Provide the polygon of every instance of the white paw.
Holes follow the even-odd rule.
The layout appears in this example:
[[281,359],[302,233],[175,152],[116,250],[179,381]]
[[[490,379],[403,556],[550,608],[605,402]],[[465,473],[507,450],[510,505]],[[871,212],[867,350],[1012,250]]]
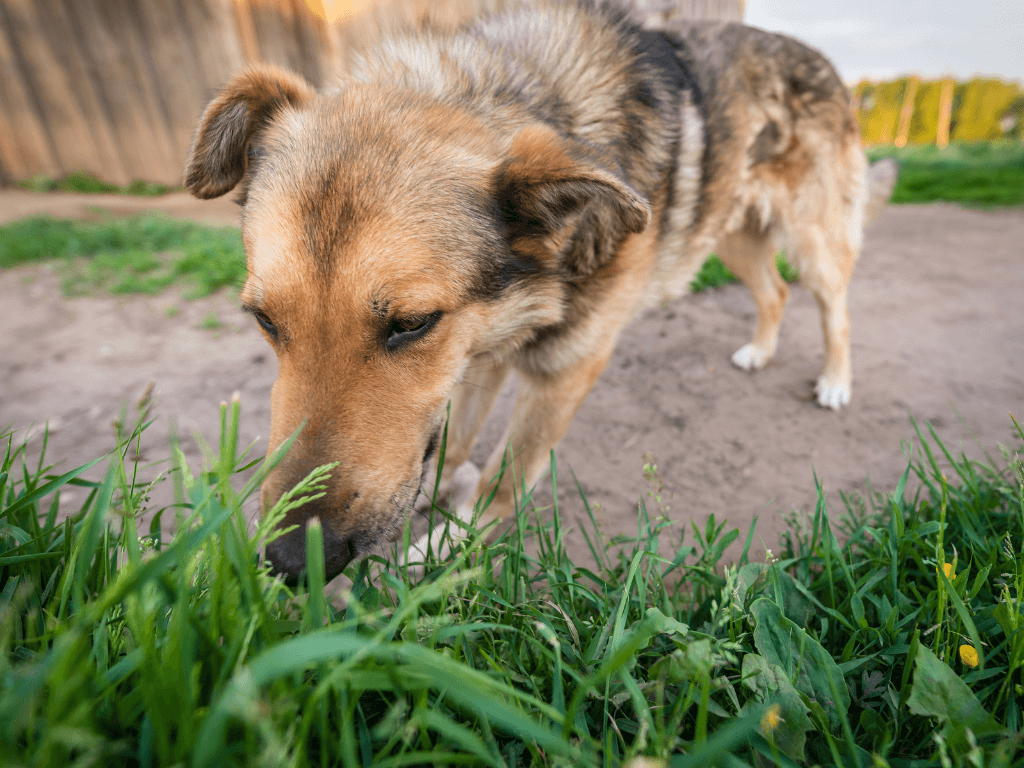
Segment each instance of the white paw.
[[[447,506],[455,512],[456,519],[467,525],[472,519],[475,507],[477,487],[482,472],[467,460],[456,469],[445,492],[448,496]],[[449,535],[447,540],[443,535],[446,522],[438,516],[441,522],[417,540],[410,543],[405,562],[420,562],[426,555],[429,547],[439,559],[446,559],[450,553],[450,544],[460,541],[466,537],[464,529],[455,524],[449,524]],[[417,502],[417,509],[424,512],[430,509],[431,498],[427,497],[422,507]],[[421,500],[426,496],[421,495]]]
[[772,356],[772,352],[757,346],[752,343],[748,343],[735,352],[731,359],[732,363],[739,368],[747,371],[758,370],[762,368],[768,363]]
[[[453,472],[451,478],[442,482],[436,493],[436,498],[439,505],[447,503],[448,508],[455,506],[468,494],[474,492],[479,481],[481,472],[471,462],[466,461]],[[425,514],[429,512],[432,501],[435,497],[433,483],[434,475],[425,483],[413,507],[416,512]]]
[[826,378],[822,376],[818,380],[815,387],[815,392],[817,396],[817,401],[820,406],[839,411],[843,405],[848,405],[851,398],[851,387],[849,383]]
[[[476,494],[481,476],[481,470],[468,461],[458,467],[453,474],[447,492],[450,499],[450,505],[454,507],[458,513],[459,519],[468,522],[471,517],[476,498]],[[469,510],[468,516],[464,515],[467,505]]]

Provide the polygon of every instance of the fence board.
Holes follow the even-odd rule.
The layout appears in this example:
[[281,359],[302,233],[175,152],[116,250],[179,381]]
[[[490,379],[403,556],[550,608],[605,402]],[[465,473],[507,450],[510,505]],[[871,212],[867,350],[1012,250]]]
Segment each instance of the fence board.
[[68,47],[63,40],[55,39],[57,20],[47,16],[44,8],[26,0],[9,3],[7,10],[11,40],[24,64],[26,77],[40,111],[46,116],[46,133],[57,163],[63,167],[73,164],[95,173],[104,167],[87,123],[80,112],[76,93],[70,82],[67,62],[59,58],[58,51],[67,51]]
[[[292,69],[317,86],[330,81],[353,50],[367,46],[378,34],[373,25],[387,19],[411,21],[429,15],[443,25],[459,23],[470,15],[506,5],[506,0],[321,0],[199,0],[0,0],[0,184],[41,174],[58,178],[78,169],[88,171],[107,181],[122,184],[138,179],[177,185],[199,111],[231,74],[247,63],[267,61]],[[635,0],[636,4],[664,13],[740,18],[744,0]],[[327,25],[327,11],[368,10],[348,17],[345,24]]]
[[235,17],[235,3],[231,0],[178,0],[185,18],[186,34],[193,43],[204,77],[202,101],[207,102],[215,89],[222,85],[231,75],[246,63],[246,55]]
[[61,167],[38,100],[31,74],[18,46],[17,32],[8,8],[0,8],[0,69],[6,76],[0,78],[0,104],[4,105],[8,119],[13,128],[12,136],[19,139],[18,153],[12,153],[5,163],[17,176],[42,174],[51,175]]
[[[147,70],[155,98],[161,109],[170,139],[172,154],[177,155],[180,147],[187,146],[191,139],[194,127],[204,105],[202,95],[206,90],[196,57],[192,55],[186,43],[187,35],[174,6],[173,0],[156,0],[155,2],[133,3],[133,14],[137,22],[140,43],[147,55],[146,60],[150,65]],[[166,76],[173,71],[174,77]]]

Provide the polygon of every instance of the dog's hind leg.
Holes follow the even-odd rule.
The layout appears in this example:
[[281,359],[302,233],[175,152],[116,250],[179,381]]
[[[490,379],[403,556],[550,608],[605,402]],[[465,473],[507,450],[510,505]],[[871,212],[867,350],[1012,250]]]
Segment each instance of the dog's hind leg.
[[749,371],[763,368],[774,355],[777,347],[779,329],[788,295],[788,288],[775,266],[773,242],[769,232],[759,232],[748,226],[721,238],[716,252],[725,266],[743,282],[751,292],[757,310],[757,322],[753,339],[734,353],[731,360],[737,367]]
[[803,230],[794,244],[800,272],[800,284],[810,290],[819,305],[825,348],[823,369],[815,387],[818,405],[838,410],[851,400],[852,377],[850,342],[850,320],[847,303],[847,289],[858,255],[858,245],[842,235],[842,230],[826,233],[813,226]]

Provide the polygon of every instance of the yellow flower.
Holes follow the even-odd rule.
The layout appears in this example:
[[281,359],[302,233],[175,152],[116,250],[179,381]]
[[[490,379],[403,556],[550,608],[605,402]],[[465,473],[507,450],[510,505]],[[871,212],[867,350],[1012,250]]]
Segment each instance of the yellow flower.
[[945,563],[942,565],[942,569],[946,577],[951,581],[955,578],[956,574],[953,570],[953,563]]
[[781,707],[777,704],[773,704],[768,709],[763,716],[760,723],[762,731],[767,733],[777,728],[782,721],[781,714]]
[[979,656],[977,650],[971,645],[964,644],[959,647],[959,654],[962,662],[966,665],[972,668],[977,667],[979,663]]

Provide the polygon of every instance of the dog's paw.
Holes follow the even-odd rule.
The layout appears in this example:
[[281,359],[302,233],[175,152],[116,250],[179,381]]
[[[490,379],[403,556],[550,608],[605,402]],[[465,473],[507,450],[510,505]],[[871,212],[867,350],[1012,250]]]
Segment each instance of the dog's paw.
[[[447,490],[452,507],[456,509],[460,520],[468,522],[471,517],[476,498],[476,494],[481,476],[481,470],[468,461],[458,467],[453,474]],[[468,507],[468,516],[465,515]]]
[[843,405],[848,405],[851,398],[851,387],[848,382],[838,381],[823,376],[818,379],[815,388],[815,393],[817,397],[817,401],[820,406],[839,411]]
[[[464,501],[469,494],[475,492],[481,473],[471,462],[466,461],[453,472],[451,478],[442,482],[436,494],[437,503],[448,508],[454,508]],[[428,479],[424,484],[422,490],[413,506],[414,511],[421,514],[428,514],[435,496],[432,479]]]
[[762,369],[769,361],[772,356],[772,352],[759,347],[752,343],[748,343],[735,352],[730,360],[734,365],[743,370],[750,371]]

